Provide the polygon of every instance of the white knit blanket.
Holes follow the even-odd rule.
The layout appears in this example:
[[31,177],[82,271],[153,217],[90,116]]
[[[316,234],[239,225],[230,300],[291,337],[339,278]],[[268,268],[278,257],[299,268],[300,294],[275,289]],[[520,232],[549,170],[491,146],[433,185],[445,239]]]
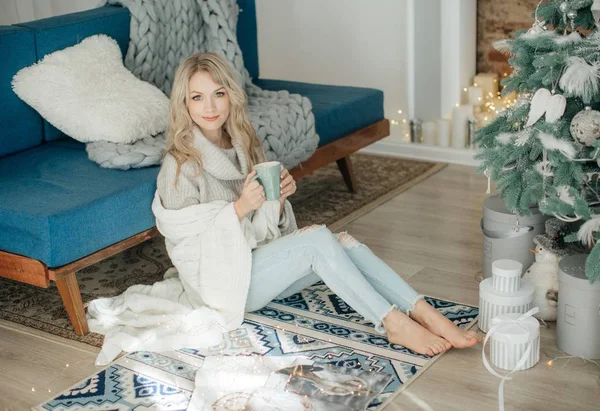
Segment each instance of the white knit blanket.
[[[285,91],[271,91],[263,90],[253,84],[244,65],[242,52],[237,41],[236,31],[239,9],[236,0],[106,0],[111,4],[118,4],[127,7],[131,14],[130,42],[124,64],[139,78],[154,84],[169,96],[176,69],[181,61],[196,52],[216,52],[227,58],[237,72],[240,80],[249,98],[249,112],[252,123],[263,146],[268,159],[280,161],[287,168],[291,168],[310,157],[318,146],[319,138],[315,130],[315,123],[311,102],[305,97]],[[126,169],[146,166],[155,162],[156,150],[164,147],[164,137],[161,133],[153,143],[149,140],[136,146],[103,142],[88,144],[87,150],[90,158],[105,167]]]
[[252,250],[260,243],[276,239],[281,236],[278,226],[280,206],[278,200],[265,202],[261,208],[255,212],[251,222],[246,217],[240,224],[232,203],[219,201],[187,207],[181,210],[168,210],[163,207],[157,193],[152,204],[159,232],[165,236],[168,255],[176,268],[167,271],[164,280],[151,285],[134,285],[117,297],[95,299],[88,305],[89,330],[106,335],[103,346],[95,364],[102,365],[107,364],[123,351],[165,351],[183,348],[204,348],[221,343],[223,332],[235,329],[242,323],[251,274]]

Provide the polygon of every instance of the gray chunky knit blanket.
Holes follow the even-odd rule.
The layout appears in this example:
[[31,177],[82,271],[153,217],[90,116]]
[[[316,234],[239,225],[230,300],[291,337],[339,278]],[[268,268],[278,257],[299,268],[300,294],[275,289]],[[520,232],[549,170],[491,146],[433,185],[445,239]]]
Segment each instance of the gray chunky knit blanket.
[[[153,84],[169,96],[176,69],[181,61],[195,52],[216,52],[227,58],[237,72],[249,99],[249,112],[252,123],[264,147],[268,160],[278,160],[288,169],[309,158],[318,146],[319,138],[315,131],[315,122],[310,101],[305,97],[285,91],[271,91],[263,90],[253,84],[244,65],[242,53],[236,38],[236,31],[239,8],[235,0],[106,0],[111,4],[118,4],[127,7],[131,14],[130,42],[124,65],[139,78]],[[106,142],[88,143],[87,150],[90,158],[105,167],[126,169],[158,164],[165,142],[164,133],[150,138],[146,138],[132,144],[118,144]]]

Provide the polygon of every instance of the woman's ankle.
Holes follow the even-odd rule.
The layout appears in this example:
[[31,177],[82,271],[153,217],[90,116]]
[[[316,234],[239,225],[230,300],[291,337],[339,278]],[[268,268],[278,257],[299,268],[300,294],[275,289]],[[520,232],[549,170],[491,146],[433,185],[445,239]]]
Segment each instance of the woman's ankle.
[[431,310],[436,310],[432,306],[427,303],[424,299],[419,299],[415,304],[412,310],[410,310],[409,315],[410,318],[420,323],[426,322],[431,316],[433,314]]
[[394,306],[382,319],[382,323],[387,333],[388,332],[396,330],[409,320],[410,322],[410,318],[407,315],[400,311]]

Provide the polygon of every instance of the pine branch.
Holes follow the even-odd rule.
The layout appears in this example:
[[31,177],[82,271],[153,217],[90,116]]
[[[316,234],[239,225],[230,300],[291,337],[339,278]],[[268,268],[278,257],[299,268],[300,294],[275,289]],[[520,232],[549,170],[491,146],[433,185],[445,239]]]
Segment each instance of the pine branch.
[[[475,158],[481,161],[476,171],[486,173],[495,181],[508,210],[523,215],[528,215],[530,203],[538,203],[543,214],[580,217],[584,222],[600,212],[600,183],[588,181],[588,174],[600,174],[600,168],[596,160],[600,157],[600,139],[590,147],[582,145],[571,136],[570,130],[572,119],[588,105],[595,109],[600,109],[600,86],[596,80],[600,72],[600,33],[597,29],[590,8],[594,0],[570,0],[568,4],[569,10],[577,10],[577,15],[574,22],[580,33],[572,32],[571,21],[565,19],[559,8],[560,1],[550,1],[539,4],[538,20],[545,20],[550,30],[540,33],[523,31],[515,34],[514,38],[507,42],[513,73],[501,81],[504,94],[514,90],[522,94],[518,104],[496,117],[494,121],[477,132],[475,142],[479,148]],[[553,123],[547,123],[544,115],[530,128],[523,130],[529,116],[530,104],[523,95],[532,96],[539,88],[546,88],[554,93],[563,94],[567,100],[566,108],[561,118]],[[586,265],[588,277],[600,281],[600,252],[596,246]],[[591,229],[596,238],[600,238],[600,232],[595,232],[595,225]],[[544,153],[548,162],[543,164]]]
[[595,283],[600,281],[600,244],[598,241],[587,258],[586,263],[586,275],[590,283]]

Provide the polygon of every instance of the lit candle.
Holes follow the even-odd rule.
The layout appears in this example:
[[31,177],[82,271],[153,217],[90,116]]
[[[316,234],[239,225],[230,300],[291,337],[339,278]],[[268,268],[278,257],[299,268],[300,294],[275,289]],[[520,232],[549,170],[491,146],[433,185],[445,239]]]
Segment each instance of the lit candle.
[[483,102],[483,88],[479,86],[472,86],[468,88],[468,97],[467,101],[469,105],[478,106],[480,106]]
[[423,144],[431,145],[435,145],[436,143],[436,126],[435,122],[432,121],[422,122],[422,138]]
[[466,147],[468,131],[468,124],[469,120],[473,119],[473,106],[469,105],[459,105],[453,109],[452,128],[452,146],[456,148],[464,148]]
[[483,94],[487,96],[490,92],[494,96],[496,96],[499,90],[499,78],[497,74],[493,73],[479,73],[474,77],[473,81],[475,85],[482,88]]
[[450,120],[446,119],[439,119],[437,123],[438,142],[439,146],[448,147],[450,143],[451,125]]

